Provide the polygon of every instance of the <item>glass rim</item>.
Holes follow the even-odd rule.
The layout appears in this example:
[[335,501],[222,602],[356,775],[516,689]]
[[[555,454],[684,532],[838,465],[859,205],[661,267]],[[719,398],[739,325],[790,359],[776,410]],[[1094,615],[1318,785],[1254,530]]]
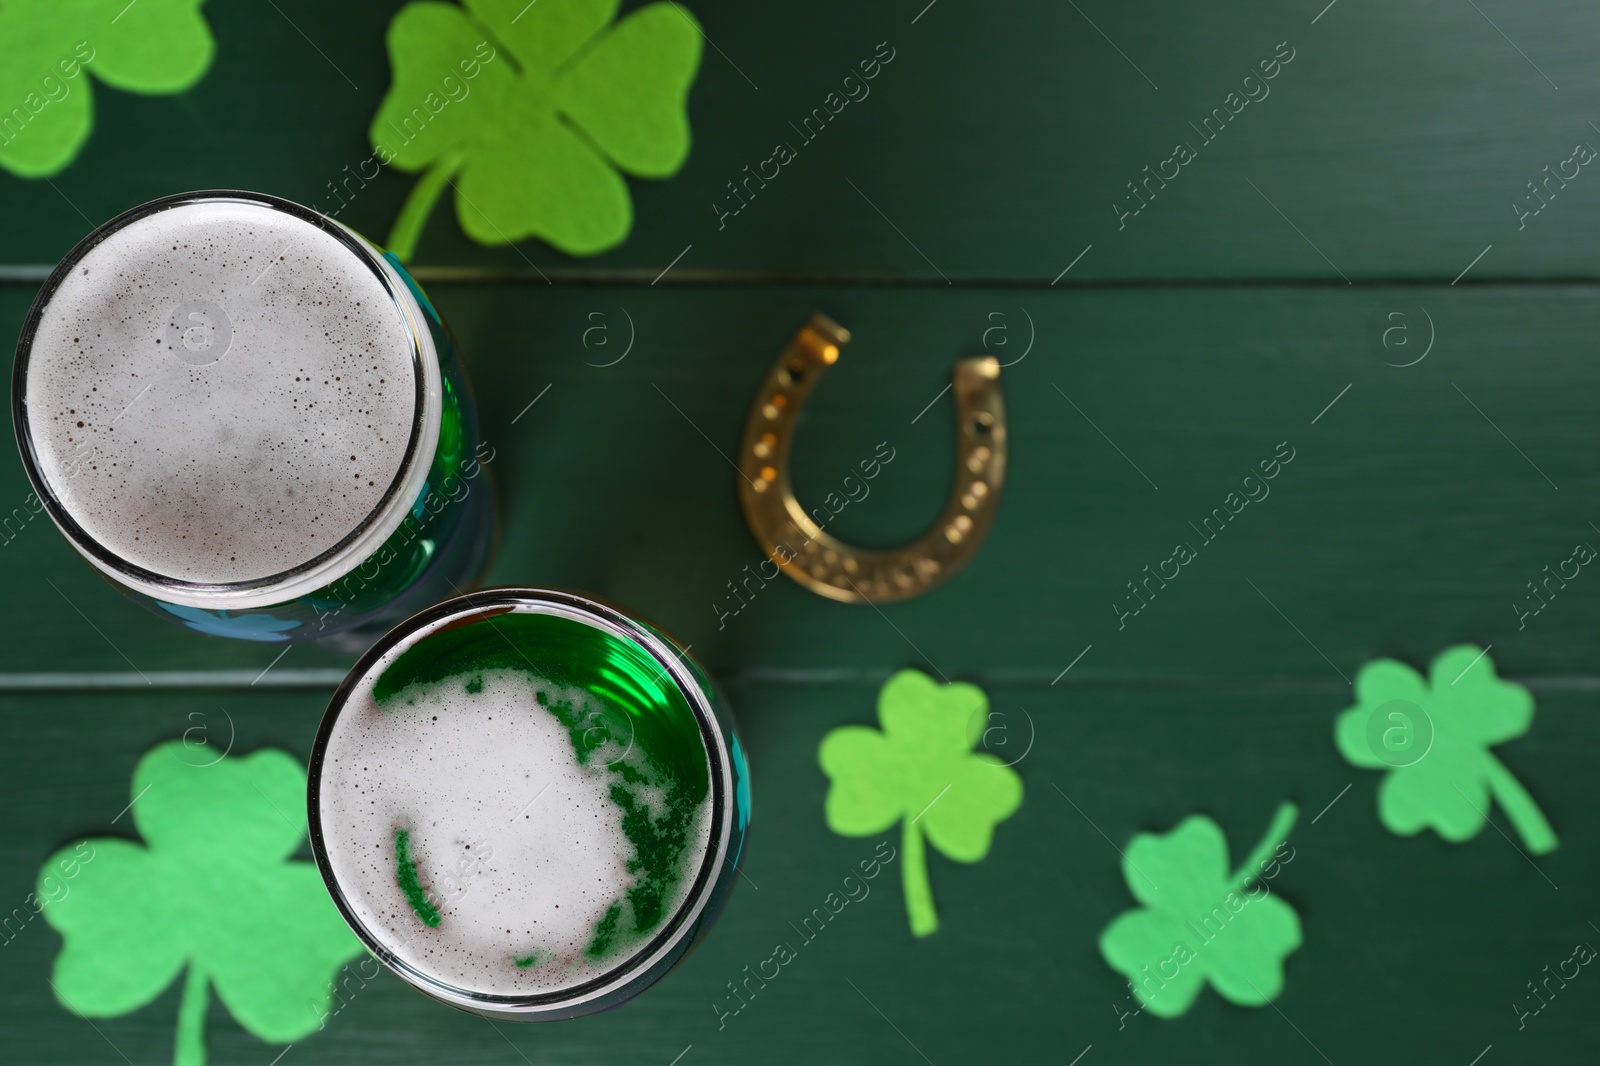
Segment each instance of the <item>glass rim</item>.
[[[78,553],[114,582],[157,599],[187,607],[218,610],[264,607],[286,602],[331,584],[354,570],[400,526],[425,482],[433,460],[442,413],[442,377],[437,350],[422,307],[410,288],[374,245],[335,219],[282,197],[243,190],[211,189],[166,195],[129,209],[94,228],[63,257],[39,289],[26,316],[16,348],[12,379],[12,423],[25,472],[45,511]],[[100,543],[62,505],[36,453],[27,407],[27,378],[35,336],[47,308],[63,280],[86,255],[113,234],[142,219],[175,207],[205,203],[242,203],[275,211],[315,226],[357,257],[373,274],[402,316],[411,346],[410,360],[415,386],[412,426],[400,467],[371,512],[329,548],[288,570],[245,581],[220,583],[185,581],[136,565]]]
[[[319,725],[307,765],[307,826],[312,855],[323,881],[343,920],[378,961],[414,988],[450,1006],[487,1016],[519,1019],[568,1018],[618,1005],[662,977],[691,945],[701,917],[711,903],[733,836],[733,752],[718,720],[711,692],[694,677],[686,651],[645,623],[594,597],[557,589],[527,586],[501,586],[468,593],[437,603],[396,625],[361,656],[335,691]],[[463,990],[402,960],[355,913],[331,866],[320,810],[322,768],[334,726],[351,696],[383,656],[422,630],[506,606],[525,607],[571,619],[634,642],[652,658],[683,695],[694,714],[710,770],[711,838],[694,880],[680,906],[647,943],[599,976],[574,986],[543,993],[506,995]]]

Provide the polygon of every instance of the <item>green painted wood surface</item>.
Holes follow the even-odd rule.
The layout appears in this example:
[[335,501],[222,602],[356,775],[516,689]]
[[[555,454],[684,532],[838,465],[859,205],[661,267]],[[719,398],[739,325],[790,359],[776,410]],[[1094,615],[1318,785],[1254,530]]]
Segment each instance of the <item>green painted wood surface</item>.
[[[1035,324],[1034,350],[1005,372],[1014,461],[998,523],[982,553],[959,579],[895,609],[898,624],[944,672],[1036,671],[1049,681],[1088,643],[1097,645],[1075,676],[1338,676],[1248,585],[1252,580],[1348,674],[1379,650],[1423,661],[1454,640],[1488,641],[1510,674],[1586,673],[1592,639],[1584,608],[1600,602],[1581,578],[1522,632],[1512,608],[1534,578],[1595,532],[1600,475],[1589,455],[1600,308],[1587,288],[1177,289],[1011,293],[717,286],[704,288],[445,285],[432,292],[464,346],[505,502],[506,531],[492,577],[580,586],[628,603],[683,637],[716,670],[887,665],[915,651],[877,613],[825,602],[784,579],[759,592],[737,617],[726,586],[761,558],[739,515],[730,463],[754,388],[793,330],[815,307],[828,311],[857,333],[805,411],[795,459],[798,492],[817,504],[885,440],[896,456],[836,523],[842,537],[884,546],[910,538],[939,512],[949,485],[953,435],[949,395],[939,398],[954,358],[981,350],[984,330],[1004,320],[1019,357]],[[197,638],[149,618],[94,575],[41,518],[0,547],[33,639],[0,651],[4,670],[130,669],[99,626],[140,670],[183,670],[199,652],[218,667],[263,669],[279,649]],[[1213,543],[1203,546],[1196,527],[1283,441],[1296,457]],[[1200,546],[1201,557],[1122,630],[1112,606],[1181,539]],[[1425,309],[1438,329],[1433,353],[1413,368],[1390,367],[1381,337],[1395,312],[1426,338]],[[595,312],[624,345],[630,316],[637,330],[632,353],[610,368],[608,348],[582,346]],[[28,491],[18,459],[0,461],[0,492],[19,504]],[[344,660],[297,646],[281,665],[328,668]],[[30,294],[19,287],[1,293],[13,329]]]
[[[667,183],[636,182],[636,235],[592,266],[659,271],[691,244],[678,269],[796,271],[924,277],[1053,279],[1088,244],[1094,245],[1069,278],[1340,277],[1295,231],[1296,225],[1347,277],[1454,277],[1491,242],[1481,269],[1515,277],[1594,276],[1588,242],[1600,217],[1600,192],[1586,170],[1521,231],[1509,205],[1585,139],[1600,147],[1600,101],[1590,73],[1600,11],[1576,0],[1537,4],[1342,0],[1313,23],[1323,3],[986,5],[940,0],[912,24],[928,0],[862,5],[830,0],[801,6],[690,3],[711,40],[690,103],[695,145],[684,171]],[[76,165],[49,183],[0,176],[0,195],[10,207],[3,258],[12,263],[54,262],[95,221],[174,189],[238,186],[264,189],[332,211],[335,187],[373,154],[365,134],[389,79],[382,35],[395,5],[281,2],[276,6],[207,5],[219,50],[205,81],[183,97],[140,97],[96,88],[97,131]],[[575,265],[541,246],[485,251],[466,242],[448,211],[437,212],[419,250],[423,261],[528,270]],[[344,220],[382,239],[414,177],[386,172],[364,189],[353,183]],[[886,40],[896,58],[809,144],[793,129]],[[1194,131],[1283,41],[1295,56],[1209,145]],[[785,139],[799,155],[746,210],[720,228],[713,204]],[[1185,140],[1199,156],[1121,231],[1112,206]]]
[[[756,815],[748,871],[715,934],[667,982],[622,1011],[567,1025],[499,1028],[430,1004],[385,975],[285,1062],[683,1062],[1062,1062],[1223,1061],[1467,1063],[1575,1061],[1594,1040],[1595,991],[1578,980],[1520,1033],[1510,1004],[1600,922],[1595,762],[1600,579],[1581,577],[1521,629],[1513,605],[1580,540],[1600,543],[1594,233],[1600,202],[1581,176],[1521,232],[1507,203],[1600,117],[1589,55],[1600,16],[1587,4],[1428,3],[1012,6],[912,2],[871,7],[690,5],[720,49],[761,87],[709,49],[691,100],[696,148],[677,179],[637,186],[635,236],[599,260],[571,262],[535,244],[489,251],[468,245],[445,209],[426,231],[418,271],[463,344],[504,502],[505,534],[492,579],[577,586],[625,602],[695,646],[739,710],[754,767]],[[303,755],[345,656],[208,639],[156,621],[101,581],[42,519],[16,520],[28,489],[15,455],[0,456],[0,700],[0,913],[22,905],[42,858],[77,835],[113,832],[138,754],[196,724],[242,751],[271,744]],[[367,154],[363,133],[388,78],[380,39],[392,5],[211,5],[219,58],[194,93],[169,99],[96,91],[99,127],[80,160],[50,184],[0,177],[0,335],[16,334],[43,266],[113,212],[178,188],[240,184],[327,206],[325,184]],[[972,567],[930,596],[878,611],[826,602],[780,579],[733,615],[727,586],[760,558],[738,515],[729,461],[755,386],[796,325],[819,308],[857,335],[806,410],[794,471],[802,498],[817,502],[885,440],[896,456],[835,527],[844,538],[885,546],[914,536],[940,510],[953,457],[947,377],[953,359],[989,349],[1002,357],[1014,456],[998,524]],[[905,664],[984,685],[999,713],[1028,798],[976,867],[930,859],[942,931],[913,942],[893,868],[723,1030],[712,1006],[872,849],[825,830],[816,746],[830,727],[870,720],[877,685]],[[1127,990],[1094,949],[1103,925],[1130,904],[1114,845],[1203,811],[1237,843],[1254,839],[1280,799],[1302,806],[1296,856],[1275,887],[1300,911],[1306,935],[1276,1009],[1234,1009],[1208,991],[1184,1019],[1116,1018]],[[1376,776],[1346,766],[1331,741],[1355,669],[1380,654],[1422,664],[1460,640],[1488,644],[1503,675],[1530,685],[1540,706],[1531,734],[1501,751],[1562,835],[1560,851],[1531,865],[1494,829],[1463,845],[1391,837],[1376,821]],[[0,951],[0,1056],[18,1062],[168,1061],[178,994],[95,1029],[57,1007],[44,980],[59,939],[37,920]],[[884,39],[897,58],[774,185],[720,231],[709,203]],[[1297,56],[1184,175],[1120,232],[1109,204],[1284,39]],[[1168,555],[1282,441],[1296,458],[1142,613],[1118,622],[1128,583]],[[340,216],[381,240],[412,178],[385,173]],[[212,1007],[212,1061],[269,1063],[275,1054]]]
[[[1166,829],[1187,810],[1206,810],[1234,839],[1257,837],[1273,804],[1287,795],[1305,808],[1292,859],[1273,886],[1301,911],[1307,942],[1291,959],[1281,1009],[1333,1062],[1467,1062],[1490,1042],[1511,1061],[1563,1062],[1592,1036],[1593,1014],[1581,979],[1519,1034],[1507,1003],[1585,938],[1600,834],[1592,814],[1593,682],[1535,684],[1540,710],[1534,732],[1502,753],[1533,787],[1563,836],[1561,849],[1535,869],[1491,829],[1465,847],[1390,837],[1375,821],[1375,777],[1349,769],[1331,748],[1331,721],[1348,690],[1320,680],[1107,683],[989,682],[993,705],[1022,736],[1025,707],[1039,728],[1032,752],[1018,765],[1030,794],[1018,815],[1000,828],[991,857],[974,867],[930,859],[943,927],[925,942],[908,936],[893,865],[723,1030],[710,1004],[727,1001],[726,983],[772,951],[874,847],[875,840],[835,838],[819,825],[824,783],[814,764],[814,745],[826,728],[861,720],[885,672],[866,670],[808,682],[733,679],[726,688],[741,711],[757,769],[757,824],[748,872],[715,933],[670,979],[624,1010],[571,1024],[498,1027],[427,1003],[387,975],[354,993],[326,1030],[289,1053],[306,1061],[520,1063],[507,1038],[534,1062],[668,1062],[688,1044],[698,1062],[921,1061],[850,985],[851,981],[935,1062],[1067,1061],[1088,1043],[1103,1062],[1210,1061],[1246,1054],[1288,1062],[1322,1061],[1277,1012],[1226,1007],[1210,992],[1180,1021],[1135,1017],[1120,1032],[1114,1007],[1126,993],[1093,948],[1101,927],[1130,903],[1113,846],[1141,829]],[[212,689],[181,694],[8,695],[0,711],[29,722],[34,748],[6,747],[0,793],[15,821],[5,835],[0,889],[19,902],[45,849],[87,833],[103,834],[128,800],[127,781],[138,751],[202,722],[219,745],[236,723],[238,751],[270,743],[305,755],[325,694],[312,691],[278,695]],[[42,976],[55,949],[55,933],[36,921],[5,948],[6,1042],[20,1062],[118,1062],[91,1027],[56,1008]],[[174,991],[138,1014],[94,1023],[135,1062],[166,1061],[177,997]],[[213,1008],[209,1026],[215,1062],[269,1062],[273,1053]],[[1306,824],[1352,780],[1355,785],[1314,825]]]

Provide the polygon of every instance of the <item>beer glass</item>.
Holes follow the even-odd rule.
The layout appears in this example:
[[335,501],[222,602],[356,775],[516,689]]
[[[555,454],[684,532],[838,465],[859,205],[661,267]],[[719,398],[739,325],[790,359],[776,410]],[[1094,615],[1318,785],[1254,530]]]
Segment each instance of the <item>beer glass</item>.
[[129,211],[98,228],[71,251],[44,283],[24,324],[14,367],[13,416],[19,447],[37,499],[74,548],[108,580],[158,613],[203,633],[274,642],[339,638],[359,648],[400,619],[474,581],[486,566],[494,535],[494,492],[483,468],[493,452],[478,436],[475,411],[447,328],[399,262],[338,222],[281,198],[249,192],[213,191],[168,196]]
[[715,687],[698,665],[658,630],[594,599],[542,588],[500,588],[467,595],[426,609],[380,639],[358,662],[334,696],[315,739],[309,766],[308,821],[314,858],[342,915],[373,955],[410,985],[447,1004],[493,1018],[561,1019],[616,1007],[663,977],[713,924],[737,876],[750,810],[748,771],[731,716]]

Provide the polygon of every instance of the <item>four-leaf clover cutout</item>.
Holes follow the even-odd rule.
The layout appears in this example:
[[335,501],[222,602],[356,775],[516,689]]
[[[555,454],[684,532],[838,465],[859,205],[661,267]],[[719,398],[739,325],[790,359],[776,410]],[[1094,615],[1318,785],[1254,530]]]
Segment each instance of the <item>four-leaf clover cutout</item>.
[[[266,1041],[284,1044],[302,1039],[321,1025],[339,968],[364,950],[337,912],[313,863],[288,861],[306,834],[306,773],[286,752],[269,749],[199,764],[182,740],[157,745],[142,758],[133,774],[131,814],[145,844],[119,838],[93,838],[90,861],[75,855],[80,865],[69,892],[41,912],[65,939],[50,980],[60,1002],[86,1018],[121,1015],[149,1003],[187,968],[178,1021],[175,1062],[180,1066],[204,1063],[203,1021],[211,988],[245,1029]],[[75,856],[65,849],[47,862],[41,874],[40,897],[48,898],[46,880]]]
[[1469,644],[1447,649],[1435,658],[1426,681],[1408,665],[1388,658],[1367,662],[1355,679],[1356,704],[1338,715],[1335,740],[1344,759],[1361,768],[1390,769],[1378,792],[1379,820],[1397,835],[1414,835],[1431,826],[1447,841],[1460,842],[1476,836],[1487,822],[1491,796],[1498,802],[1532,854],[1545,854],[1556,848],[1558,839],[1534,799],[1490,749],[1524,734],[1531,726],[1535,703],[1525,687],[1499,679],[1487,652]]
[[208,69],[215,49],[211,32],[199,9],[203,0],[141,0],[135,5],[123,0],[7,0],[0,8],[0,166],[24,178],[48,177],[64,169],[77,155],[89,137],[93,123],[93,91],[86,71],[113,88],[144,94],[176,93],[191,87]]
[[994,754],[974,751],[988,720],[988,699],[979,687],[962,683],[940,685],[916,670],[906,669],[894,674],[880,691],[877,712],[883,731],[864,726],[845,726],[832,730],[822,741],[818,758],[831,783],[825,803],[826,822],[835,832],[849,836],[875,835],[902,820],[904,893],[912,932],[919,937],[933,933],[939,927],[926,868],[924,838],[951,859],[972,864],[988,853],[995,827],[1018,809],[1024,796],[1020,776]]
[[1214,821],[1201,815],[1188,817],[1169,833],[1134,836],[1123,855],[1123,873],[1132,895],[1145,906],[1121,913],[1101,934],[1100,949],[1107,962],[1127,978],[1142,1006],[1158,1016],[1171,1017],[1185,1013],[1208,981],[1227,1001],[1246,1006],[1262,1006],[1277,996],[1284,984],[1284,959],[1302,944],[1301,927],[1294,909],[1267,890],[1269,856],[1284,843],[1298,813],[1293,804],[1281,804],[1265,836],[1236,871],[1229,872],[1227,839]]
[[660,179],[676,173],[688,155],[690,136],[685,102],[702,54],[702,34],[692,15],[671,0],[646,5],[612,26],[620,0],[465,0],[464,6],[423,0],[406,5],[392,20],[387,37],[394,79],[369,131],[380,161],[406,171],[425,171],[401,211],[387,244],[402,261],[411,258],[428,215],[447,184],[455,190],[458,220],[469,237],[486,245],[504,245],[535,235],[570,255],[593,255],[619,244],[632,228],[632,202],[623,174]]

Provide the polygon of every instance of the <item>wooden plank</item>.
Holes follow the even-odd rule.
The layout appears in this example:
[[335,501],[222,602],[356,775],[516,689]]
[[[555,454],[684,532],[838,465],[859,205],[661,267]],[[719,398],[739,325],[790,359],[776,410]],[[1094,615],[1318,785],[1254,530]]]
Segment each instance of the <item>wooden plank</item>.
[[[1097,3],[986,8],[911,0],[866,6],[834,1],[784,9],[706,0],[691,5],[711,41],[690,100],[695,149],[677,178],[634,184],[637,224],[630,241],[599,259],[572,261],[539,244],[488,250],[467,243],[447,208],[436,212],[421,247],[421,261],[520,270],[635,270],[653,276],[682,254],[675,271],[794,271],[961,279],[1006,278],[1048,282],[1092,244],[1067,279],[1264,277],[1452,279],[1492,243],[1475,277],[1594,277],[1588,237],[1600,219],[1600,194],[1572,154],[1579,141],[1600,147],[1584,86],[1600,12],[1571,0],[1524,8],[1499,0],[1478,5],[1236,2],[1225,9]],[[208,5],[219,53],[204,82],[183,97],[141,97],[94,87],[97,131],[76,163],[49,183],[0,176],[9,221],[0,237],[0,264],[51,264],[94,224],[134,204],[184,188],[236,186],[278,193],[331,211],[381,241],[415,178],[392,172],[332,193],[373,155],[365,134],[390,78],[382,37],[395,4],[335,5],[285,0],[275,10]],[[782,141],[797,154],[766,186],[750,184],[740,215],[727,185],[760,170]],[[858,94],[815,136],[796,132],[806,117],[845,89]],[[843,81],[883,43],[895,58],[864,86]],[[1266,62],[1274,78],[1245,83]],[[1181,142],[1195,158],[1169,164]]]
[[[841,839],[824,829],[816,745],[828,727],[871,720],[877,677],[816,684],[733,680],[727,687],[745,728],[758,794],[748,870],[715,933],[663,984],[622,1011],[563,1025],[498,1028],[427,1002],[388,975],[353,989],[326,1031],[294,1047],[295,1061],[494,1062],[561,1060],[673,1062],[735,1063],[816,1056],[843,1063],[919,1062],[909,1040],[933,1062],[1069,1060],[1091,1043],[1096,1062],[1136,1063],[1193,1057],[1197,1043],[1267,1060],[1392,1063],[1414,1062],[1420,1048],[1437,1060],[1468,1062],[1487,1045],[1554,1062],[1593,1029],[1580,980],[1519,1031],[1508,1005],[1592,933],[1584,903],[1597,879],[1598,812],[1588,770],[1595,733],[1592,691],[1537,684],[1538,714],[1532,733],[1500,751],[1543,806],[1563,839],[1558,851],[1533,865],[1492,828],[1464,845],[1391,837],[1375,819],[1376,776],[1347,767],[1331,746],[1331,721],[1347,700],[1338,683],[1176,685],[987,682],[993,706],[1020,735],[1030,715],[1035,743],[1017,765],[1028,793],[1020,813],[999,827],[989,858],[969,867],[930,853],[930,871],[943,926],[932,939],[912,940],[893,863],[762,989],[730,1018],[728,985],[771,954],[874,848],[877,838]],[[1275,804],[1287,797],[1302,807],[1291,858],[1270,887],[1300,912],[1306,941],[1289,959],[1286,989],[1274,1010],[1232,1008],[1207,991],[1185,1019],[1117,1018],[1127,988],[1100,959],[1094,943],[1107,921],[1132,905],[1116,853],[1137,830],[1165,831],[1188,813],[1208,813],[1228,833],[1235,858],[1260,836]],[[38,866],[53,848],[84,835],[132,833],[119,813],[138,752],[190,726],[197,711],[224,736],[216,705],[229,707],[240,753],[271,743],[304,756],[324,696],[212,691],[176,700],[133,693],[0,697],[0,714],[27,732],[0,748],[0,796],[13,820],[0,845],[0,902],[20,907]],[[87,1023],[58,1008],[44,979],[60,938],[37,919],[9,942],[0,980],[0,1030],[17,1061],[116,1061],[107,1040],[136,1063],[169,1057],[177,990],[131,1016]],[[269,1061],[273,1054],[213,1005],[208,1022],[213,1062]]]
[[[456,326],[483,410],[504,502],[504,539],[491,578],[582,587],[653,616],[720,672],[882,667],[920,657],[952,677],[977,672],[1050,680],[1089,647],[1074,677],[1316,677],[1342,683],[1361,663],[1381,652],[1422,662],[1456,641],[1484,643],[1510,672],[1589,675],[1600,581],[1560,579],[1538,590],[1550,602],[1538,615],[1521,620],[1513,604],[1539,604],[1529,582],[1545,582],[1580,541],[1600,545],[1590,397],[1600,388],[1593,352],[1600,311],[1587,288],[1209,288],[1160,292],[436,287],[435,298]],[[942,394],[952,360],[988,347],[1017,362],[1004,371],[1014,452],[1010,482],[989,542],[968,570],[924,598],[887,608],[841,605],[808,594],[784,578],[763,586],[750,576],[761,561],[738,513],[730,463],[754,388],[793,330],[813,308],[846,322],[858,337],[810,402],[798,440],[795,474],[800,497],[815,507],[886,446],[895,456],[833,528],[848,541],[895,545],[919,533],[942,505],[951,473],[951,399]],[[265,668],[276,649],[203,638],[154,622],[78,562],[53,528],[36,520],[0,549],[0,568],[13,595],[0,607],[0,673]],[[15,456],[0,461],[0,499],[19,504],[28,492]],[[297,647],[283,666],[335,668],[346,659]],[[0,289],[0,319],[15,328],[28,294]],[[1261,462],[1294,454],[1267,483],[1247,483]],[[1198,556],[1181,569],[1168,561],[1186,543]],[[1416,366],[1397,368],[1424,350],[1432,320],[1434,349]]]

